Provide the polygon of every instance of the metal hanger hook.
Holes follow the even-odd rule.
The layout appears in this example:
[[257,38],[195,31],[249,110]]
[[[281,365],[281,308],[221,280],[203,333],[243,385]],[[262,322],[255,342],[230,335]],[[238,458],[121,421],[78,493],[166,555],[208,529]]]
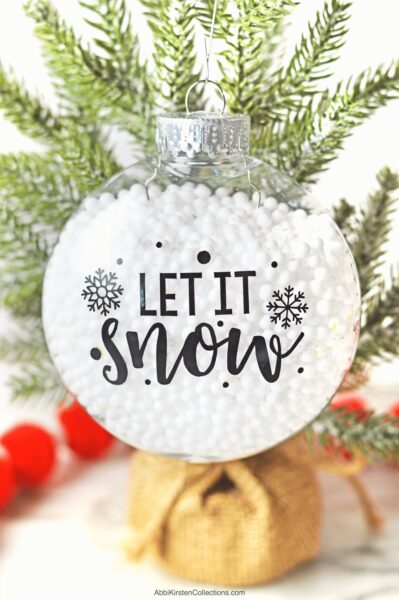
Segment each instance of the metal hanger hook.
[[189,106],[189,98],[192,91],[199,85],[203,85],[205,86],[209,84],[215,86],[222,101],[222,107],[218,114],[223,114],[226,106],[226,98],[223,90],[221,86],[216,82],[212,80],[205,78],[207,79],[201,79],[193,83],[188,89],[185,98],[185,102],[186,112],[188,116],[191,112]]

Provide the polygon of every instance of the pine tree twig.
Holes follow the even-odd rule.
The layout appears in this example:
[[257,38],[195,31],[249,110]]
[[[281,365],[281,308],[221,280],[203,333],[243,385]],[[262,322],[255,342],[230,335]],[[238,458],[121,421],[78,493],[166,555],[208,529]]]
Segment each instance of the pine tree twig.
[[364,322],[362,328],[358,349],[352,369],[355,372],[364,369],[365,365],[374,363],[381,359],[388,359],[396,357],[399,351],[399,275],[392,273],[391,280],[388,285],[381,279],[376,292],[368,298],[364,308]]
[[309,25],[307,34],[302,36],[300,43],[296,46],[294,54],[286,67],[281,67],[274,75],[274,81],[265,95],[263,104],[259,108],[257,116],[258,121],[263,122],[268,120],[271,114],[277,114],[285,110],[296,110],[302,106],[304,97],[313,95],[320,92],[319,82],[331,76],[331,66],[339,59],[339,51],[345,43],[345,38],[348,31],[347,22],[350,17],[351,2],[339,0],[329,0],[325,3],[322,11],[317,12],[315,22]]
[[399,188],[399,176],[387,168],[383,168],[377,176],[379,188],[370,194],[366,206],[360,212],[352,233],[351,248],[355,261],[358,266],[362,295],[365,300],[376,283],[376,279],[382,266],[389,234],[392,226],[392,218],[398,197],[397,193]]
[[[244,1],[237,2],[237,17],[219,21],[219,26],[224,35],[226,49],[220,52],[218,63],[222,74],[221,84],[228,96],[228,106],[232,112],[246,112],[252,116],[255,124],[259,123],[259,116],[262,111],[263,103],[258,101],[266,94],[267,69],[269,65],[264,53],[271,47],[266,43],[268,34],[273,36],[280,27],[283,19],[297,3],[289,0],[284,2],[264,2],[256,3]],[[276,117],[276,113],[270,108],[267,115]]]
[[60,403],[66,395],[66,389],[62,383],[51,361],[46,362],[42,362],[38,365],[32,366],[30,365],[26,367],[23,373],[12,375],[9,381],[9,387],[12,400],[38,400],[48,403]]
[[112,150],[108,148],[108,137],[101,127],[83,123],[79,126],[74,119],[70,119],[65,128],[65,135],[57,141],[58,154],[63,163],[65,169],[74,183],[81,197],[100,187],[118,171],[120,167],[113,157]]
[[[388,66],[381,66],[373,71],[369,69],[360,74],[354,81],[349,80],[347,84],[339,84],[335,93],[330,97],[326,92],[317,103],[310,103],[299,116],[297,112],[290,113],[284,126],[279,130],[275,132],[275,147],[283,147],[282,140],[286,140],[287,155],[280,157],[279,164],[298,181],[311,183],[315,181],[317,175],[326,170],[329,163],[336,158],[343,145],[346,138],[351,135],[355,127],[359,126],[380,107],[386,105],[389,100],[399,97],[399,62],[395,62]],[[292,143],[288,137],[291,124],[298,119],[303,123]]]
[[97,47],[103,53],[101,57],[93,53],[81,48],[82,58],[87,67],[108,87],[112,83],[120,93],[120,105],[130,118],[125,123],[129,130],[141,140],[146,141],[147,132],[154,124],[152,108],[153,100],[151,92],[151,82],[152,78],[145,62],[141,61],[137,34],[133,32],[131,16],[126,4],[125,0],[92,0],[86,1],[80,0],[80,4],[88,10],[91,16],[85,20],[90,25],[98,32],[101,37],[96,37],[94,41]]
[[60,131],[62,126],[59,118],[54,115],[51,110],[42,103],[40,99],[29,94],[22,84],[18,82],[12,72],[7,74],[5,69],[0,63],[0,107],[4,112],[5,116],[19,128],[24,133],[42,140],[47,140],[51,138],[55,131]]
[[342,445],[351,452],[355,451],[360,452],[370,463],[376,460],[395,461],[399,462],[399,419],[388,415],[371,412],[364,418],[360,419],[356,413],[349,414],[345,409],[333,410],[327,407],[308,429],[308,435],[312,439],[315,435],[323,446]]
[[354,223],[354,219],[356,212],[355,207],[349,203],[345,198],[341,198],[337,205],[334,207],[333,216],[334,220],[347,240],[352,236],[355,224]]
[[65,166],[54,154],[48,152],[42,155],[35,153],[0,154],[0,196],[16,213],[25,215],[26,222],[31,222],[38,226],[42,226],[42,231],[55,232],[60,231],[66,221],[77,207],[80,199],[78,191]]
[[195,0],[186,0],[182,2],[178,0],[142,0],[147,20],[154,37],[154,51],[153,58],[155,65],[155,75],[150,84],[153,98],[156,105],[164,109],[184,110],[186,91],[199,77],[195,70],[194,32]]
[[[82,118],[83,111],[85,120],[97,124],[101,122],[108,124],[112,121],[121,124],[142,140],[148,124],[148,106],[150,99],[147,93],[147,76],[145,65],[140,65],[137,38],[132,31],[124,2],[120,1],[119,11],[116,18],[111,19],[102,13],[109,3],[99,0],[93,4],[81,3],[95,15],[89,21],[91,25],[101,29],[104,39],[95,40],[103,56],[94,53],[89,47],[84,47],[80,39],[66,23],[48,0],[31,0],[26,6],[26,12],[36,23],[35,31],[43,46],[47,64],[53,76],[53,81],[60,99],[72,114],[78,112],[76,118]],[[98,15],[102,21],[93,21]]]
[[68,27],[52,4],[46,0],[32,0],[24,6],[26,14],[35,21],[35,32],[42,44],[47,65],[52,75],[58,96],[63,100],[72,111],[76,111],[76,106],[90,114],[96,115],[107,106],[104,100],[109,99],[109,106],[113,105],[117,99],[111,78],[105,83],[99,78],[94,76],[91,70],[84,67],[82,42],[77,37],[71,27]]

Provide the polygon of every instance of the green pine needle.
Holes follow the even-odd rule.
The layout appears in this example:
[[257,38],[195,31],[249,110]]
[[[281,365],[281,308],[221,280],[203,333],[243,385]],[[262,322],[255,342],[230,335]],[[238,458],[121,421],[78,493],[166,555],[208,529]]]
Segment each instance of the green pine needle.
[[350,451],[360,452],[369,462],[380,460],[399,462],[399,419],[388,415],[371,412],[364,418],[360,419],[356,413],[349,413],[345,409],[333,410],[327,407],[307,430],[310,440],[316,436],[321,444],[330,448],[343,446]]
[[399,176],[386,167],[377,176],[379,188],[370,194],[366,206],[362,208],[359,214],[351,236],[351,247],[359,272],[362,296],[366,300],[368,295],[378,282],[376,280],[382,266],[389,234],[392,226],[392,218],[398,197],[399,183]]
[[[334,94],[324,93],[319,101],[310,103],[302,113],[289,114],[285,126],[276,133],[276,144],[280,141],[286,139],[287,155],[280,158],[280,164],[299,182],[314,182],[317,175],[326,170],[330,162],[336,158],[344,143],[345,139],[353,133],[354,128],[360,125],[380,107],[386,105],[388,101],[399,97],[399,62],[394,62],[387,67],[381,66],[374,70],[369,69],[360,74],[355,80],[350,79],[346,84],[339,84]],[[290,130],[290,126],[295,120],[303,122],[302,127],[297,127],[297,133],[293,138],[293,142],[286,138],[286,132]]]
[[[185,109],[185,99],[187,90],[195,81],[199,79],[199,75],[195,68],[196,57],[194,49],[194,36],[195,30],[194,26],[196,13],[194,0],[143,0],[142,3],[145,8],[145,13],[154,38],[154,49],[153,58],[155,65],[155,75],[150,83],[152,94],[155,105],[163,110],[174,110],[181,111]],[[192,110],[196,108],[194,103]]]
[[30,94],[21,83],[19,83],[11,71],[7,73],[4,67],[0,63],[0,108],[8,119],[18,127],[20,131],[39,140],[51,138],[55,130],[60,132],[61,126],[59,119],[42,102],[39,98]]
[[317,13],[315,22],[309,26],[307,34],[302,35],[300,43],[296,46],[294,54],[286,67],[281,67],[275,75],[276,83],[272,85],[266,97],[267,103],[273,105],[265,112],[270,113],[277,112],[283,108],[301,107],[303,96],[316,94],[320,91],[320,81],[329,77],[332,71],[331,67],[339,58],[339,52],[345,42],[345,38],[348,31],[347,22],[350,17],[351,2],[339,0],[330,0],[324,4],[323,10]]

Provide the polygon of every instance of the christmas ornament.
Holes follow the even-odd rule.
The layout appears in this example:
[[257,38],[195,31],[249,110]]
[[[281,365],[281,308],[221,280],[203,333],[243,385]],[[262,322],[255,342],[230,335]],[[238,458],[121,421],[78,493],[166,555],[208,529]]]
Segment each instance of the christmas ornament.
[[75,401],[61,408],[58,413],[58,419],[65,435],[67,445],[77,456],[83,459],[90,460],[97,459],[103,456],[111,447],[115,440],[112,435],[94,421],[82,407]]
[[158,156],[135,164],[82,202],[79,212],[66,224],[46,271],[43,301],[44,326],[50,352],[66,385],[84,407],[106,429],[128,443],[148,451],[198,462],[234,459],[260,452],[293,435],[316,417],[333,396],[351,364],[359,332],[360,294],[356,269],[351,253],[336,225],[301,188],[268,165],[247,155],[250,129],[248,116],[190,112],[159,117],[157,132]]
[[15,426],[4,434],[0,439],[0,443],[5,447],[9,454],[14,468],[18,484],[24,487],[35,487],[44,483],[48,479],[52,472],[56,462],[56,455],[55,442],[53,436],[43,428],[37,425],[27,423]]
[[17,484],[13,465],[10,457],[8,453],[0,448],[0,510],[6,507],[10,503],[17,491]]

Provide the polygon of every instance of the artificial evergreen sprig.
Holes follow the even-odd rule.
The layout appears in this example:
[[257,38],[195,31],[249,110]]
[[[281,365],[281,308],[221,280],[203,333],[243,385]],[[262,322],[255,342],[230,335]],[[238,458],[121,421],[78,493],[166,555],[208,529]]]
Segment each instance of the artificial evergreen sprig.
[[[388,101],[399,97],[399,60],[388,66],[380,66],[373,70],[368,69],[359,75],[354,81],[350,80],[345,84],[340,83],[331,97],[327,91],[322,95],[320,100],[313,100],[299,113],[290,111],[285,124],[274,132],[274,137],[271,143],[272,148],[284,148],[285,152],[277,161],[280,167],[287,171],[299,182],[314,183],[318,175],[327,169],[329,163],[336,158],[343,145],[346,138],[352,134],[354,129],[365,121],[380,107],[386,105]],[[292,138],[288,137],[291,131]],[[296,128],[291,126],[296,123]]]
[[[272,2],[256,2],[245,0],[240,0],[235,3],[236,12],[228,12],[228,4],[225,8],[224,18],[219,20],[219,28],[222,33],[226,48],[220,52],[219,65],[222,75],[221,84],[228,97],[228,106],[232,112],[244,112],[251,115],[255,124],[259,121],[259,114],[265,110],[262,98],[267,94],[268,83],[267,72],[269,65],[266,55],[266,50],[270,51],[271,47],[265,43],[269,34],[273,36],[275,31],[280,25],[283,19],[297,3],[291,0]],[[276,110],[276,106],[269,106],[268,117]]]
[[12,375],[9,382],[10,390],[14,397],[26,400],[31,399],[49,401],[58,401],[65,396],[66,391],[47,352],[44,337],[41,326],[41,318],[39,317],[20,318],[19,327],[10,332],[0,340],[0,360],[7,359],[12,365]]
[[359,452],[369,461],[382,460],[399,462],[399,419],[384,413],[379,414],[371,411],[360,419],[357,413],[349,413],[346,409],[333,410],[327,407],[307,430],[308,437],[311,444],[315,437],[324,446],[331,448],[343,446],[351,452]]
[[[351,3],[340,0],[332,0],[326,2],[322,10],[317,12],[315,22],[309,25],[307,33],[302,35],[300,43],[296,47],[294,53],[286,67],[282,66],[274,75],[275,81],[266,92],[263,105],[258,108],[257,121],[267,120],[271,112],[278,112],[282,109],[297,109],[303,107],[303,98],[320,92],[320,81],[329,77],[332,73],[331,67],[339,57],[339,51],[345,43],[345,38],[348,31],[347,22],[349,20]],[[265,115],[261,116],[264,109]]]
[[353,255],[358,266],[362,296],[365,301],[377,282],[376,278],[379,274],[385,254],[388,237],[392,227],[392,218],[399,195],[399,177],[397,173],[393,173],[390,169],[385,168],[376,176],[380,187],[371,193],[364,208],[362,208],[357,218],[356,226],[352,234],[349,238]]
[[345,200],[341,200],[335,209],[334,216],[342,230],[350,246],[358,268],[362,298],[362,324],[360,341],[352,371],[358,373],[367,370],[369,365],[380,359],[394,358],[399,352],[399,280],[397,274],[392,273],[390,278],[384,278],[381,273],[385,257],[387,241],[392,228],[392,219],[399,197],[399,175],[388,168],[383,168],[377,175],[378,188],[370,193],[366,203],[358,211]]
[[180,111],[185,109],[185,98],[187,90],[199,77],[195,70],[196,55],[194,49],[195,0],[186,0],[182,2],[178,0],[142,0],[145,9],[145,14],[154,37],[154,52],[153,57],[155,65],[155,75],[151,80],[152,97],[157,107],[163,110],[176,110]]
[[347,239],[350,237],[353,232],[354,224],[354,218],[356,211],[355,207],[348,202],[345,198],[341,198],[338,203],[334,207],[333,214],[334,220],[344,235]]
[[7,73],[5,67],[0,64],[0,107],[6,117],[24,133],[40,140],[50,138],[57,131],[61,130],[61,123],[48,107],[46,107],[38,97],[30,94],[20,82],[18,82],[11,70]]
[[359,345],[353,366],[352,368],[354,372],[364,370],[368,364],[373,364],[382,359],[387,360],[397,357],[399,350],[399,278],[398,274],[393,273],[387,285],[381,276],[379,285],[376,290],[364,304],[364,321]]

